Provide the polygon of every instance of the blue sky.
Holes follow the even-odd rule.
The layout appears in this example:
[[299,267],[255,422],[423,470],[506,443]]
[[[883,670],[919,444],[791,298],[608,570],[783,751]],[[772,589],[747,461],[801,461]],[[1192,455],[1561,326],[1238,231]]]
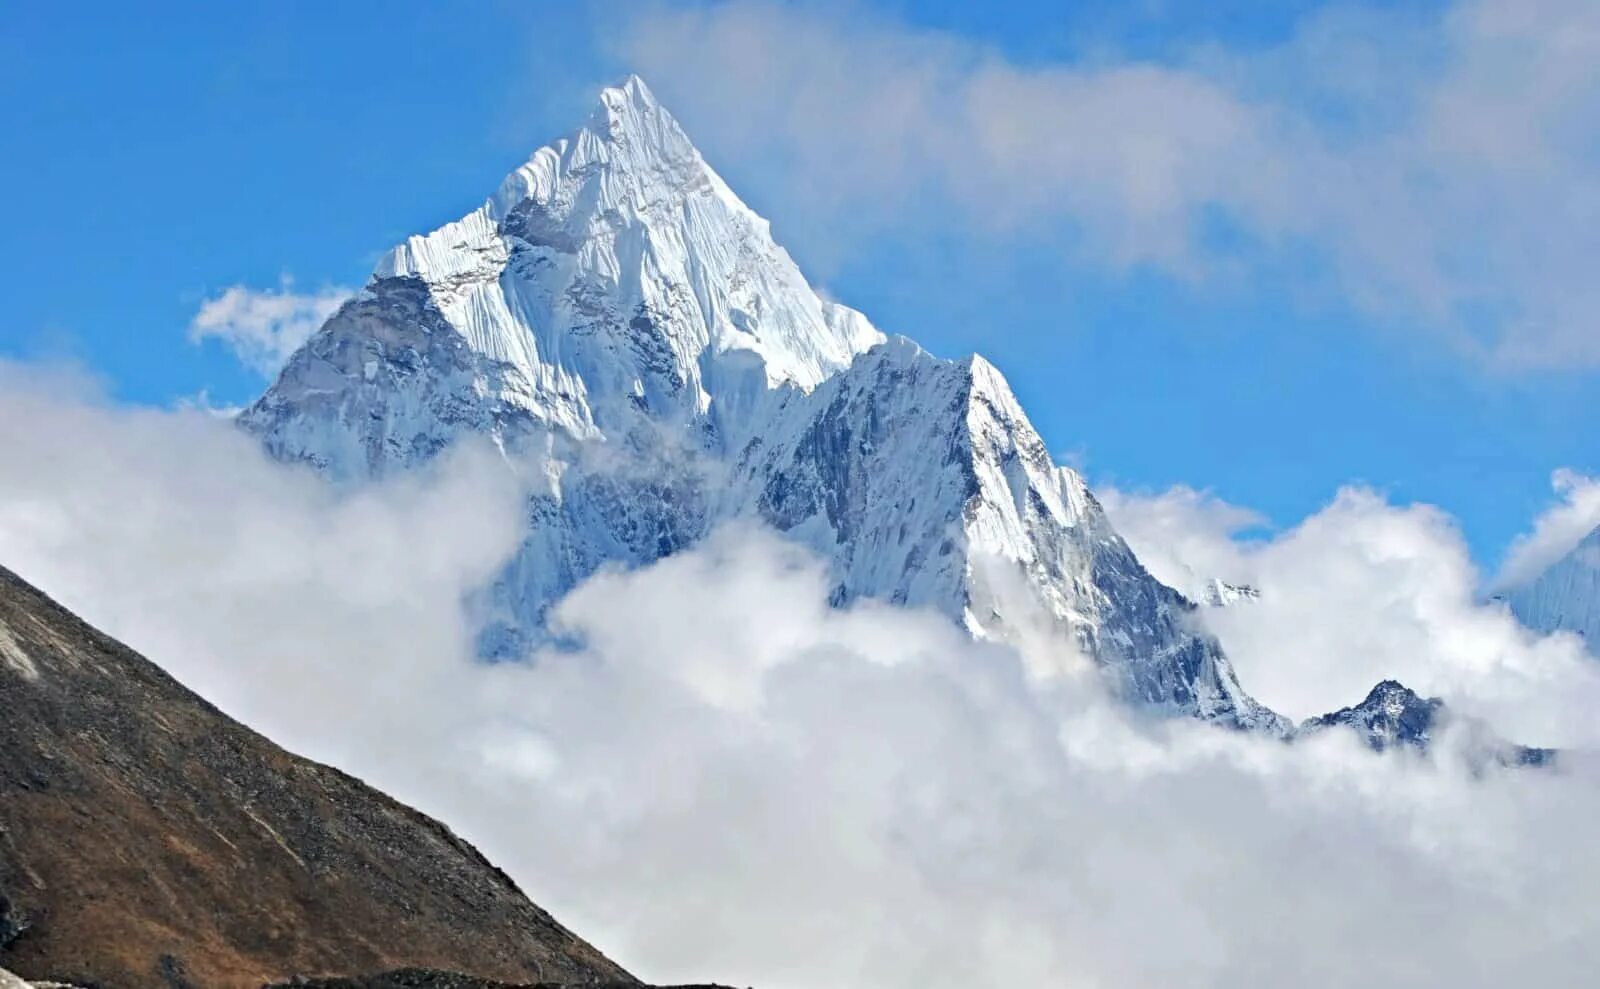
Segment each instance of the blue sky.
[[1594,130],[1582,130],[1590,93],[1551,70],[1548,87],[1519,87],[1521,57],[1552,65],[1537,31],[1484,0],[1362,8],[1298,2],[977,5],[906,0],[876,5],[273,4],[173,5],[163,12],[16,5],[0,17],[0,179],[9,193],[0,245],[0,286],[8,303],[0,355],[84,364],[128,402],[168,404],[204,391],[216,403],[246,402],[264,383],[219,345],[191,343],[188,328],[202,302],[234,284],[269,289],[290,275],[298,291],[359,284],[380,250],[468,211],[533,148],[575,126],[601,83],[640,70],[719,169],[825,290],[946,357],[981,350],[1005,371],[1051,447],[1098,482],[1148,490],[1189,483],[1292,524],[1354,481],[1450,510],[1485,564],[1549,501],[1552,469],[1600,470],[1586,415],[1600,401],[1600,310],[1573,258],[1593,257]]

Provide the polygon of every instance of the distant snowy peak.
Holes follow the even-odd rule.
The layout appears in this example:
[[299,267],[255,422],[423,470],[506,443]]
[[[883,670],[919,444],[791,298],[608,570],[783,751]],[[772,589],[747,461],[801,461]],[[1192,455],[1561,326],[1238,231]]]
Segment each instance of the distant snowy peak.
[[1261,597],[1261,591],[1252,585],[1229,583],[1213,577],[1205,584],[1201,601],[1209,607],[1228,607],[1239,603],[1258,601]]
[[1424,698],[1397,681],[1388,680],[1378,683],[1360,704],[1307,720],[1298,728],[1297,735],[1305,737],[1333,728],[1355,731],[1372,750],[1381,752],[1399,748],[1426,754],[1447,726],[1461,731],[1464,757],[1475,766],[1542,766],[1553,762],[1556,754],[1553,750],[1519,745],[1506,741],[1478,722],[1453,716],[1443,701],[1437,698]]
[[1573,549],[1529,582],[1506,592],[1504,596],[1517,618],[1530,628],[1545,633],[1561,631],[1573,632],[1583,637],[1591,651],[1600,650],[1600,529],[1595,529]]
[[1436,698],[1424,698],[1397,681],[1387,680],[1377,684],[1359,704],[1307,720],[1299,731],[1309,734],[1332,727],[1344,727],[1357,731],[1372,749],[1382,751],[1398,746],[1426,750],[1444,707],[1443,701]]

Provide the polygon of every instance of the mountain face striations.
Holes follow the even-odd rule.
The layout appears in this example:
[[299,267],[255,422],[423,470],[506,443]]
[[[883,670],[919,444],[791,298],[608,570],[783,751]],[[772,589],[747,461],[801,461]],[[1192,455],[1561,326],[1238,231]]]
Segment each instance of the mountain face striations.
[[0,874],[0,964],[28,979],[114,987],[254,987],[295,976],[377,971],[408,966],[447,968],[510,982],[633,982],[630,976],[525,898],[509,879],[443,825],[332,769],[294,756],[220,713],[142,657],[80,621],[14,575],[0,568]]
[[1592,652],[1600,648],[1600,528],[1590,533],[1573,549],[1530,581],[1507,592],[1505,597],[1517,618],[1530,628],[1545,633],[1564,631],[1574,632],[1583,638]]
[[1001,639],[1044,626],[1061,638],[1063,652],[1090,656],[1125,696],[1152,709],[1284,734],[1289,724],[1248,697],[1218,645],[1194,620],[1195,605],[1147,574],[1076,473],[1055,464],[998,370],[977,356],[957,362],[935,358],[904,339],[887,339],[859,313],[819,297],[758,217],[719,178],[641,81],[602,92],[599,108],[577,132],[538,151],[472,214],[391,250],[366,286],[314,335],[240,421],[280,459],[309,463],[344,484],[415,468],[465,436],[486,437],[530,484],[526,537],[514,561],[482,597],[480,651],[488,658],[516,658],[543,638],[548,606],[603,564],[642,565],[693,545],[719,522],[757,518],[812,548],[831,564],[836,603],[871,598],[936,609],[976,635]]

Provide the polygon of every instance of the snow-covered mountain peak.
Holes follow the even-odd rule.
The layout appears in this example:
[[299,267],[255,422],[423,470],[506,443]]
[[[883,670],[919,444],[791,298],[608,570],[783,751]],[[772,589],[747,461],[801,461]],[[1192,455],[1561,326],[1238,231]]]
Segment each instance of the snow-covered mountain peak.
[[642,79],[636,75],[631,75],[619,85],[603,89],[599,94],[598,105],[585,128],[613,144],[625,146],[633,153],[681,161],[700,156],[672,114],[665,110]]
[[[596,108],[578,130],[534,152],[477,210],[430,233],[410,237],[381,259],[366,290],[318,331],[246,419],[280,454],[336,467],[340,473],[381,474],[426,458],[464,430],[491,432],[501,443],[548,430],[578,441],[628,436],[646,420],[699,446],[744,443],[751,409],[782,385],[808,392],[884,337],[859,313],[818,296],[761,219],[730,190],[639,78],[603,91]],[[350,422],[355,430],[310,429],[304,411],[333,403],[318,416]]]
[[1459,754],[1479,770],[1488,767],[1547,766],[1557,758],[1555,750],[1518,745],[1501,738],[1481,721],[1455,716],[1441,699],[1422,696],[1394,679],[1378,682],[1359,704],[1306,720],[1295,732],[1300,737],[1309,737],[1330,729],[1340,728],[1356,731],[1370,749],[1381,752],[1399,747],[1426,754],[1442,731],[1453,730],[1459,734]]
[[1257,601],[1261,599],[1261,591],[1253,585],[1242,583],[1232,583],[1213,577],[1204,584],[1200,599],[1201,603],[1214,608],[1226,608],[1237,604]]
[[1424,698],[1397,681],[1385,680],[1377,684],[1359,704],[1307,720],[1299,729],[1301,734],[1308,735],[1341,725],[1358,731],[1371,748],[1381,751],[1399,745],[1425,751],[1444,706],[1438,698]]
[[997,367],[981,355],[974,353],[956,363],[967,376],[973,397],[1013,414],[1022,414],[1021,408],[1007,380]]
[[937,610],[976,635],[1007,641],[1047,634],[1064,655],[1088,657],[1107,670],[1121,693],[1142,705],[1283,735],[1290,726],[1247,696],[1217,643],[1193,621],[1194,604],[1150,575],[1115,531],[1079,474],[1056,464],[999,369],[980,356],[943,361],[904,338],[885,339],[862,315],[816,294],[762,220],[726,186],[640,80],[606,90],[582,127],[532,154],[475,212],[393,249],[365,290],[327,322],[288,363],[276,384],[238,420],[279,457],[309,463],[352,482],[412,468],[467,434],[487,436],[552,482],[530,493],[524,543],[479,605],[480,652],[515,659],[541,638],[548,607],[603,565],[643,565],[693,545],[723,521],[753,517],[810,547],[829,563],[834,603],[873,599]]
[[525,164],[507,176],[488,204],[494,220],[503,220],[528,200],[550,207],[566,192],[580,191],[592,194],[584,201],[561,204],[582,214],[591,222],[613,211],[632,217],[654,215],[666,219],[688,199],[707,194],[722,201],[732,211],[746,214],[765,232],[766,221],[752,213],[712,171],[674,117],[660,105],[641,79],[633,75],[623,84],[603,90],[591,117],[575,132],[536,151]]
[[635,74],[629,74],[619,84],[601,89],[598,99],[599,105],[594,120],[605,122],[608,131],[613,133],[626,128],[629,114],[652,115],[665,112],[657,99],[642,78]]

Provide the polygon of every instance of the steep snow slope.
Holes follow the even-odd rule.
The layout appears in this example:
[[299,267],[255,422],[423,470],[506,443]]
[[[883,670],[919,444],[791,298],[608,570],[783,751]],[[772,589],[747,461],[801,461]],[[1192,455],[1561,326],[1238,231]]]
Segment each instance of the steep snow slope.
[[1159,708],[1275,731],[1287,727],[1245,694],[1217,644],[1191,621],[1194,605],[1146,573],[1076,472],[1056,466],[998,370],[979,356],[956,363],[935,358],[902,338],[874,349],[809,395],[788,394],[769,418],[769,426],[736,457],[729,514],[751,511],[833,561],[840,604],[862,596],[933,607],[962,622],[973,634],[1002,638],[1045,624],[1066,630],[1078,649],[1107,667],[1126,696]]
[[1282,733],[1288,725],[1245,695],[1217,644],[1190,620],[1195,606],[1145,572],[1075,473],[1055,465],[998,371],[983,359],[940,361],[905,340],[886,341],[860,314],[817,297],[762,220],[733,196],[639,79],[603,92],[598,110],[576,134],[540,150],[471,215],[394,249],[378,266],[369,285],[314,335],[242,420],[280,458],[310,462],[347,483],[412,468],[464,435],[487,435],[531,481],[527,535],[519,553],[484,599],[483,654],[515,658],[543,633],[547,606],[604,563],[643,564],[692,544],[720,520],[757,516],[809,545],[832,563],[838,603],[868,597],[936,608],[978,635],[1006,637],[1043,623],[1109,670],[1126,695],[1159,708]]
[[1528,583],[1508,592],[1505,596],[1514,614],[1527,626],[1540,632],[1570,631],[1582,635],[1592,652],[1600,647],[1600,529],[1595,529],[1575,548]]
[[762,220],[735,197],[639,79],[603,92],[599,108],[578,132],[536,152],[477,211],[428,235],[412,237],[381,259],[366,290],[293,357],[277,384],[246,415],[246,423],[283,456],[310,460],[345,478],[380,474],[420,462],[465,430],[514,439],[546,427],[576,439],[625,435],[644,419],[673,428],[694,424],[715,447],[724,429],[741,436],[746,401],[783,382],[808,390],[883,337],[859,313],[818,298]]

